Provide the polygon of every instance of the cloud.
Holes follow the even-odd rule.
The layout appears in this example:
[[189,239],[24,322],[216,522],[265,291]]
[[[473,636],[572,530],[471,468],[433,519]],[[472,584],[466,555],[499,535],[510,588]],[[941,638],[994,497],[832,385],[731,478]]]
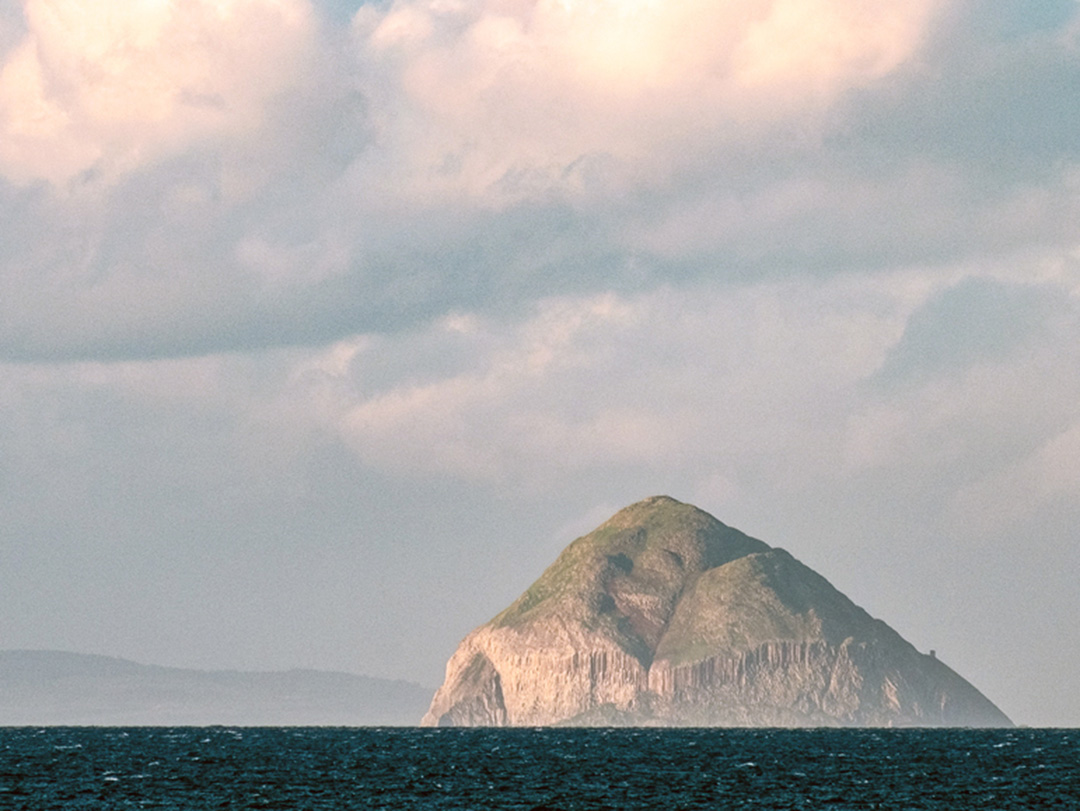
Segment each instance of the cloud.
[[[710,286],[626,296],[547,299],[523,323],[475,315],[453,317],[403,336],[350,340],[298,367],[292,396],[315,399],[320,422],[365,464],[404,477],[436,475],[498,489],[558,491],[568,479],[593,475],[665,482],[676,470],[682,487],[740,507],[777,502],[807,504],[847,491],[863,493],[859,514],[904,507],[972,542],[979,534],[956,517],[969,514],[973,496],[962,495],[1005,477],[1018,476],[1075,420],[1080,381],[1074,347],[1080,345],[1075,297],[1057,281],[1021,287],[964,280],[964,269],[956,268],[957,284],[940,286],[940,271],[915,270],[885,278],[763,283],[739,290]],[[1009,321],[1009,305],[1028,305],[1019,332]],[[895,367],[904,379],[882,390],[882,370]],[[953,336],[959,322],[969,337]]]
[[[810,452],[835,457],[826,436],[844,429],[840,403],[855,383],[874,369],[897,331],[903,307],[885,294],[859,285],[797,283],[758,286],[741,292],[706,287],[683,291],[669,290],[628,298],[613,295],[545,300],[523,323],[476,315],[453,317],[409,337],[352,341],[334,348],[316,378],[324,415],[363,462],[406,474],[427,474],[543,486],[547,476],[628,467],[658,471],[688,467],[733,475],[740,466],[767,467],[783,458]],[[846,306],[864,294],[877,305],[850,313]]]
[[[58,0],[33,0],[7,37],[0,129],[41,104],[69,123],[0,142],[13,151],[0,192],[0,357],[22,361],[125,360],[332,343],[358,333],[410,331],[457,311],[525,313],[538,298],[613,293],[632,296],[655,288],[722,280],[734,285],[843,273],[890,274],[897,268],[968,265],[974,277],[1005,261],[1067,256],[1078,242],[1080,155],[1069,108],[1055,92],[1027,93],[1028,81],[1069,92],[1080,69],[1061,29],[1045,25],[1000,39],[969,31],[970,7],[927,0],[898,7],[827,0],[747,0],[741,3],[563,2],[401,2],[363,5],[347,29],[322,18],[301,0],[114,4],[110,13],[83,25],[89,6]],[[1029,127],[1008,112],[1033,97]],[[942,45],[956,36],[959,55]]]
[[110,178],[214,139],[250,136],[260,127],[267,103],[298,80],[313,44],[312,17],[304,0],[196,0],[179,4],[149,0],[101,4],[76,0],[24,0],[26,35],[6,56],[0,74],[0,174],[19,184],[42,178],[60,186],[89,171]]
[[739,3],[691,2],[676,4],[638,0],[507,2],[455,2],[399,0],[384,12],[365,6],[354,20],[361,59],[384,117],[384,138],[402,146],[401,182],[413,201],[433,195],[462,195],[499,206],[552,189],[588,191],[590,172],[619,169],[631,177],[656,178],[720,145],[752,139],[781,120],[813,118],[844,92],[880,79],[915,54],[939,3],[929,0],[899,5],[831,0],[749,0]]
[[1080,494],[1080,422],[1075,422],[1041,439],[1033,449],[1016,463],[996,471],[992,475],[966,485],[958,490],[951,506],[953,526],[967,526],[967,531],[1000,532],[1002,528],[1019,532],[1043,513],[1050,513],[1075,504]]
[[[849,519],[868,521],[878,512],[901,525],[936,526],[959,542],[976,543],[989,514],[1017,522],[1053,498],[1071,498],[1066,464],[1080,399],[1080,320],[1075,267],[1065,266],[1042,282],[970,281],[967,267],[906,270],[883,276],[761,282],[738,288],[712,283],[628,295],[604,294],[547,298],[530,308],[525,317],[464,311],[394,334],[369,333],[320,347],[164,361],[3,366],[4,464],[22,482],[69,460],[114,459],[110,478],[133,481],[131,467],[168,448],[170,465],[141,479],[147,490],[175,488],[182,503],[186,480],[215,480],[233,503],[254,504],[274,492],[303,500],[312,455],[336,447],[362,469],[403,482],[433,478],[481,491],[560,500],[593,478],[633,488],[678,490],[735,517],[768,515],[768,504],[785,503],[813,513],[850,492]],[[77,467],[70,489],[88,472]]]
[[983,278],[969,278],[939,292],[909,318],[902,340],[891,349],[878,374],[885,385],[927,375],[955,375],[978,363],[999,361],[1021,347],[1037,331],[1043,329],[1050,311],[1061,299],[1063,291],[1032,284],[1011,284]]

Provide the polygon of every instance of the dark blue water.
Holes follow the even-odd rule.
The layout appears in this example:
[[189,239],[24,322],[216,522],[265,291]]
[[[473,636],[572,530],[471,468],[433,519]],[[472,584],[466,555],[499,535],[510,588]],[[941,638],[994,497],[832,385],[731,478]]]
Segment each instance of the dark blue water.
[[496,809],[896,809],[1080,809],[1080,732],[1073,730],[541,730],[254,728],[0,728],[0,809]]

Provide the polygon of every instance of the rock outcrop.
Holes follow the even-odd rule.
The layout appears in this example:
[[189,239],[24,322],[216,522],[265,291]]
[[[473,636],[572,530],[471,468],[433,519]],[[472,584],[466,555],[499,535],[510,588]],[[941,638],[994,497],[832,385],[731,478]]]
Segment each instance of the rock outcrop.
[[547,571],[510,607],[466,637],[448,663],[445,679],[422,722],[426,725],[513,726],[553,725],[888,726],[1012,726],[1008,718],[981,693],[934,656],[920,653],[881,620],[876,620],[791,555],[726,526],[700,510],[667,497],[653,497],[622,510],[595,531],[573,542]]

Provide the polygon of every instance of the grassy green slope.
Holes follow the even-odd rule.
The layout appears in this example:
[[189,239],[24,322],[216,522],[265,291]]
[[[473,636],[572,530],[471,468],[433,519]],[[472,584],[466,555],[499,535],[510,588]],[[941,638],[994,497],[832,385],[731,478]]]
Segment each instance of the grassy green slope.
[[652,497],[625,508],[593,532],[575,540],[527,591],[490,623],[493,627],[523,629],[550,616],[580,623],[583,628],[607,638],[647,666],[652,660],[656,649],[681,597],[703,573],[751,554],[768,551],[771,547],[727,526],[701,510],[665,496]]
[[683,596],[656,651],[656,656],[677,664],[699,661],[722,650],[747,651],[767,642],[781,640],[799,641],[824,640],[836,645],[852,634],[863,641],[890,635],[900,642],[898,636],[883,623],[873,618],[832,586],[828,581],[781,549],[773,549],[765,553],[750,555],[704,573]]

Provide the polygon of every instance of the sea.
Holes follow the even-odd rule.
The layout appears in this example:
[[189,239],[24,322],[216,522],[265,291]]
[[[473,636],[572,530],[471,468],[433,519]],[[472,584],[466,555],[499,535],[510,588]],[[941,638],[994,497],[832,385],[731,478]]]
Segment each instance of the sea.
[[887,809],[891,811],[988,809],[1080,809],[1080,731],[1039,729],[983,730],[943,729],[596,729],[232,728],[162,728],[0,728],[0,809],[233,809],[520,809],[524,811],[596,811],[611,809]]

